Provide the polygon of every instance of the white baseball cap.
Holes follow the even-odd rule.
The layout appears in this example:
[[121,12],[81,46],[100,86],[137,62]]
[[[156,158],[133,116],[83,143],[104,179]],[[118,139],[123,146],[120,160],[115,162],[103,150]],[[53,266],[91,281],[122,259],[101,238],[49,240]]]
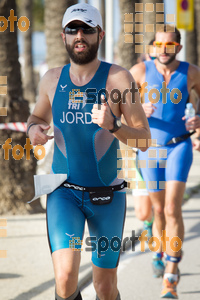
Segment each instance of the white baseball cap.
[[65,13],[63,17],[62,24],[63,29],[64,27],[65,29],[66,25],[75,20],[77,20],[81,21],[92,27],[100,26],[102,30],[103,29],[102,20],[101,14],[100,14],[99,10],[92,6],[88,4],[84,3],[78,3],[80,4],[73,5],[68,8]]

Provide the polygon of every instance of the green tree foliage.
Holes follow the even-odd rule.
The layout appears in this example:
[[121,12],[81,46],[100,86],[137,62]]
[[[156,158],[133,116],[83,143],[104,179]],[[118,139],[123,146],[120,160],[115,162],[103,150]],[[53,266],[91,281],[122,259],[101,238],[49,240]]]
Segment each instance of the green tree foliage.
[[44,29],[44,1],[42,0],[34,0],[33,3],[33,13],[34,27],[34,31],[43,31]]
[[[44,0],[33,0],[33,25],[32,30],[35,31],[44,31]],[[22,5],[22,0],[17,0],[17,11],[18,15],[22,15],[23,8]]]

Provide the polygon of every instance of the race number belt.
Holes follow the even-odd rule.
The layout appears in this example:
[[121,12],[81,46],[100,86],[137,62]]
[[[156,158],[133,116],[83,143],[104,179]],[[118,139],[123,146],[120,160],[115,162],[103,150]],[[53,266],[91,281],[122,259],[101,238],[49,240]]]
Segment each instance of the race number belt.
[[180,136],[178,137],[174,137],[164,145],[156,144],[152,144],[151,147],[162,147],[167,146],[169,145],[178,143],[185,140],[195,133],[196,132],[195,130],[191,132]]
[[84,192],[88,192],[89,194],[91,203],[95,205],[100,205],[112,203],[111,202],[113,198],[113,192],[121,190],[127,187],[127,182],[125,181],[124,180],[121,184],[112,186],[92,187],[86,187],[70,183],[69,183],[65,181],[61,186],[63,186],[63,187],[75,190]]

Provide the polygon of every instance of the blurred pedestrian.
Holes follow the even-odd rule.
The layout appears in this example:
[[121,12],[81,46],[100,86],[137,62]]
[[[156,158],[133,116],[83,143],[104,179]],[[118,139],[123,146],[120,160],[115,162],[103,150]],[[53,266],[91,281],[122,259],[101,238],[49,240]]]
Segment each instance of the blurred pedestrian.
[[[190,95],[192,89],[194,89],[200,98],[200,68],[185,62],[177,61],[176,56],[182,49],[180,42],[181,37],[180,32],[168,24],[164,26],[165,27],[156,33],[154,44],[157,50],[156,59],[153,61],[146,61],[132,67],[131,72],[139,87],[145,88],[145,103],[143,103],[143,107],[149,122],[153,142],[152,146],[148,151],[143,153],[139,150],[139,162],[145,161],[146,165],[141,167],[142,175],[147,184],[148,191],[151,199],[154,210],[154,218],[156,235],[153,230],[153,234],[161,238],[162,234],[162,230],[166,230],[167,236],[171,239],[178,236],[182,242],[184,238],[184,230],[181,207],[183,196],[188,175],[192,161],[192,144],[188,130],[196,127],[198,123],[198,116],[193,117],[186,125],[184,119],[184,111]],[[153,269],[156,277],[164,274],[163,281],[163,286],[161,294],[161,298],[178,298],[176,289],[180,276],[178,268],[178,264],[181,259],[181,248],[174,252],[167,242],[166,257],[167,264],[165,266],[162,260],[162,251],[161,247],[153,256]]]

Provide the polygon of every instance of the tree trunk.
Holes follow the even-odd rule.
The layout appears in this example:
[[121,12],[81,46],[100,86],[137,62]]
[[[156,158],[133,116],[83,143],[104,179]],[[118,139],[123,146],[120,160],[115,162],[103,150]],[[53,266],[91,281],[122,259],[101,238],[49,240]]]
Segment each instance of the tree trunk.
[[197,64],[200,68],[200,17],[199,19],[200,13],[200,4],[199,0],[195,0],[195,27],[196,31],[197,45]]
[[[118,64],[127,69],[129,69],[136,63],[138,55],[135,51],[135,33],[134,31],[135,27],[134,25],[135,3],[139,1],[136,0],[120,0],[119,2],[120,6],[121,22],[121,30],[119,39],[118,46],[117,60]],[[124,29],[125,19],[126,18],[125,14],[131,14],[130,17],[131,17],[130,22],[126,23],[127,24],[133,25],[133,29],[127,30],[127,32],[131,32],[126,34],[125,33]],[[131,40],[125,41],[127,34],[128,34]]]
[[186,61],[192,64],[198,65],[197,64],[198,59],[197,46],[197,35],[196,28],[194,28],[194,31],[187,31],[186,34]]
[[[30,160],[26,160],[26,151],[22,150],[26,142],[26,136],[24,133],[7,130],[1,130],[0,143],[2,146],[0,150],[0,162],[1,166],[0,179],[0,214],[7,213],[25,213],[28,211],[33,211],[35,207],[31,207],[25,203],[30,200],[34,195],[33,182],[33,174],[35,174],[36,160],[32,155]],[[26,122],[29,112],[28,101],[23,100],[20,67],[18,60],[17,32],[18,30],[16,20],[15,23],[14,32],[10,32],[10,22],[8,22],[8,27],[4,32],[0,32],[0,68],[1,72],[0,74],[4,79],[7,78],[7,82],[3,82],[7,87],[7,95],[0,94],[0,107],[7,107],[7,116],[0,116],[0,123],[13,122]],[[14,11],[14,15],[17,16],[15,0],[1,0],[0,5],[0,16],[4,16],[8,20],[12,8]],[[4,150],[4,144],[8,138],[11,138],[10,142],[12,149],[8,150],[9,157],[3,157],[7,150]],[[21,150],[16,152],[13,148],[16,144]],[[18,154],[23,154],[24,151],[24,154],[20,160]]]
[[144,32],[144,45],[148,45],[151,40],[154,39],[156,31],[157,26],[164,23],[164,5],[163,0],[150,0],[152,1],[146,0],[142,0],[144,12],[143,20]]
[[[120,0],[121,22],[121,31],[119,43],[119,64],[128,69],[129,69],[136,63],[139,56],[147,52],[146,46],[154,36],[156,32],[156,24],[164,23],[164,18],[162,22],[162,17],[156,19],[156,15],[165,14],[159,11],[161,7],[162,9],[163,0],[151,0],[153,1],[145,0],[140,2],[135,0]],[[125,18],[129,16],[126,14],[133,14],[131,19]],[[158,5],[156,8],[156,4]]]
[[22,3],[23,10],[23,15],[27,17],[29,20],[31,25],[27,31],[22,33],[23,34],[24,42],[24,69],[23,84],[24,98],[30,102],[35,102],[36,96],[36,92],[34,76],[33,64],[32,49],[32,36],[33,20],[32,15],[33,5],[32,0],[23,0]]
[[200,10],[200,4],[198,0],[194,0],[194,30],[190,32],[191,31],[187,31],[186,34],[186,61],[193,64],[200,66],[200,28],[199,30],[200,22],[199,18]]
[[45,0],[45,31],[47,47],[47,61],[48,67],[49,69],[57,67],[62,66],[69,62],[69,58],[61,37],[62,27],[62,20],[65,10],[70,6],[77,3],[77,1],[75,0],[61,0],[57,1],[53,0]]

